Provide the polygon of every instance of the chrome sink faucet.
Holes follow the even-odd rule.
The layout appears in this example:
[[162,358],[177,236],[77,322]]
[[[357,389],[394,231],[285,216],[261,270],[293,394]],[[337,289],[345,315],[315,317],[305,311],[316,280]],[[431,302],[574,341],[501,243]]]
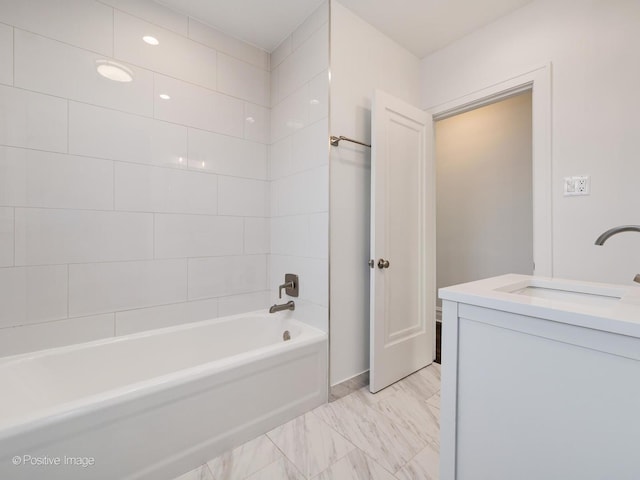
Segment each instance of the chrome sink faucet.
[[[626,232],[640,232],[640,225],[625,225],[621,226],[615,227],[604,232],[596,239],[595,244],[600,246],[604,244],[610,237],[619,233]],[[634,282],[640,283],[640,274],[636,274],[634,278]]]

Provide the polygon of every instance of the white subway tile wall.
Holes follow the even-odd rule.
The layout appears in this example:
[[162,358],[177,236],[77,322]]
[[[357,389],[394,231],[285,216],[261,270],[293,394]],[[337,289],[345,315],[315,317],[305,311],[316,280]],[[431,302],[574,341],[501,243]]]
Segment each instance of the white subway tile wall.
[[122,62],[118,62],[131,71],[134,80],[130,82],[117,82],[103,77],[97,73],[97,63],[109,57],[15,28],[14,41],[14,86],[27,90],[48,94],[60,98],[69,99],[100,106],[147,116],[153,116],[153,75],[150,71]]
[[13,146],[57,152],[67,152],[68,134],[67,124],[68,108],[68,102],[63,99],[15,88],[0,86],[0,145]]
[[[131,64],[138,66],[211,89],[216,90],[217,58],[218,54],[215,50],[168,30],[116,10],[114,18],[114,56]],[[140,40],[145,36],[155,37],[159,43],[155,46]]]
[[[13,354],[266,308],[271,300],[269,262],[271,251],[271,179],[268,167],[272,113],[270,54],[149,0],[20,0],[0,0],[0,255],[0,356]],[[326,134],[326,113],[303,96],[310,91],[325,104],[328,43],[320,47],[328,27],[319,12],[301,26],[295,37],[295,48],[282,49],[276,67],[286,60],[284,100],[292,89],[303,91],[289,108],[303,113],[302,124],[325,122],[313,132]],[[304,301],[323,306],[321,280],[303,277],[322,274],[323,266],[312,264],[302,273]],[[97,65],[105,61],[119,64],[134,78],[129,82],[116,82],[98,75]],[[322,219],[311,222],[305,240],[310,253],[322,259]],[[321,155],[296,142],[296,152],[309,166],[322,167]],[[292,134],[281,107],[279,130],[283,138]],[[309,131],[299,141],[316,146],[322,142]],[[325,206],[300,198],[303,204],[325,213]],[[158,38],[156,47],[142,41],[144,34]],[[278,175],[283,179],[294,172],[293,168]]]
[[98,0],[102,3],[113,7],[117,10],[119,10],[179,34],[183,36],[187,37],[189,33],[189,20],[186,15],[176,12],[158,3],[145,0]]
[[113,336],[114,332],[114,313],[99,315],[64,319],[60,321],[27,325],[17,328],[9,328],[1,330],[0,339],[0,350],[5,355],[19,354],[30,351],[63,346],[75,343],[87,342]]
[[63,3],[49,0],[0,0],[0,14],[2,23],[14,26],[21,30],[38,33],[40,35],[106,55],[112,55],[113,35],[112,21],[113,15],[112,9],[98,2],[82,0],[67,0]]
[[113,206],[113,165],[110,161],[94,158],[19,148],[0,146],[0,205],[20,207],[104,210],[111,210]]
[[187,168],[188,160],[187,127],[154,119],[71,101],[69,105],[69,153],[134,163],[180,168]]
[[9,85],[13,85],[13,29],[9,26],[0,24],[0,65],[2,65],[2,69],[0,69],[0,83]]
[[[14,209],[5,207],[0,207],[0,267],[6,267],[13,266],[14,256]],[[2,167],[0,165],[0,171],[2,171]]]
[[329,152],[328,133],[328,53],[329,15],[328,4],[324,3],[279,45],[271,55],[271,94],[270,197],[270,288],[273,300],[277,302],[277,287],[283,282],[285,273],[297,273],[300,278],[300,296],[296,301],[295,318],[328,332],[328,221],[329,201],[328,158]]
[[75,264],[69,266],[69,316],[80,316],[157,305],[187,301],[187,259],[172,259],[170,260],[161,260]]

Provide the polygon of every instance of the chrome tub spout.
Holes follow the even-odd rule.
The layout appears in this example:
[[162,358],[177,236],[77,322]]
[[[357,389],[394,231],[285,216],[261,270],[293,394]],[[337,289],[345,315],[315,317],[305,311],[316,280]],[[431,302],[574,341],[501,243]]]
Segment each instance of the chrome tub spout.
[[269,313],[275,313],[280,311],[289,310],[295,310],[295,305],[294,301],[291,300],[286,303],[282,304],[275,304],[269,308]]

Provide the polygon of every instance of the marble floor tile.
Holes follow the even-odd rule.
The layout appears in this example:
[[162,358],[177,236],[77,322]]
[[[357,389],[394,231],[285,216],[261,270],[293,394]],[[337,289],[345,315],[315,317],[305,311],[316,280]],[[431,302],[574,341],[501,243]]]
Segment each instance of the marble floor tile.
[[416,398],[425,402],[440,390],[440,374],[438,369],[432,366],[438,364],[432,364],[399,381],[394,385],[397,391],[412,395]]
[[307,477],[312,477],[323,471],[356,447],[312,413],[307,413],[267,433],[267,435],[273,442],[298,469]]
[[401,392],[397,392],[380,401],[372,407],[383,414],[395,424],[400,425],[405,428],[424,441],[432,444],[439,445],[439,421],[430,408],[427,401],[422,401],[418,399],[413,395]]
[[355,449],[312,480],[395,480],[395,477],[379,465],[359,449]]
[[438,423],[439,422],[440,416],[440,404],[441,400],[440,393],[438,393],[433,396],[427,400],[427,405],[438,419]]
[[428,366],[416,372],[419,375],[425,378],[431,385],[436,391],[440,391],[441,383],[441,364],[433,363]]
[[265,434],[242,445],[231,451],[225,453],[207,463],[208,466],[212,473],[215,480],[243,480],[252,474],[282,458],[282,454],[269,438]]
[[305,478],[296,468],[293,464],[284,457],[283,457],[260,470],[247,477],[246,480],[305,480]]
[[393,384],[375,393],[370,393],[368,385],[362,388],[351,394],[351,396],[355,397],[365,404],[369,406],[373,406],[383,399],[387,398],[397,392],[398,388],[396,384]]
[[334,402],[323,405],[313,411],[317,416],[367,454],[373,458],[382,466],[390,472],[396,472],[425,446],[425,442],[410,430],[400,425],[394,423],[383,414],[365,404],[354,395],[350,395]]
[[203,465],[199,467],[176,478],[173,480],[214,480],[212,474],[207,465]]
[[428,445],[419,453],[406,465],[395,475],[398,480],[439,480],[439,454],[436,448],[432,445]]

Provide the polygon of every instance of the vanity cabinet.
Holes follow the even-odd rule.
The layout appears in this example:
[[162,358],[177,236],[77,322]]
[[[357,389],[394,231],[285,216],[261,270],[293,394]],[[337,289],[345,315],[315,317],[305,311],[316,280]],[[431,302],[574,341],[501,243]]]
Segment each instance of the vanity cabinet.
[[440,472],[441,480],[589,480],[638,480],[640,472],[640,288],[512,275],[507,275],[439,290],[443,305],[442,382]]

